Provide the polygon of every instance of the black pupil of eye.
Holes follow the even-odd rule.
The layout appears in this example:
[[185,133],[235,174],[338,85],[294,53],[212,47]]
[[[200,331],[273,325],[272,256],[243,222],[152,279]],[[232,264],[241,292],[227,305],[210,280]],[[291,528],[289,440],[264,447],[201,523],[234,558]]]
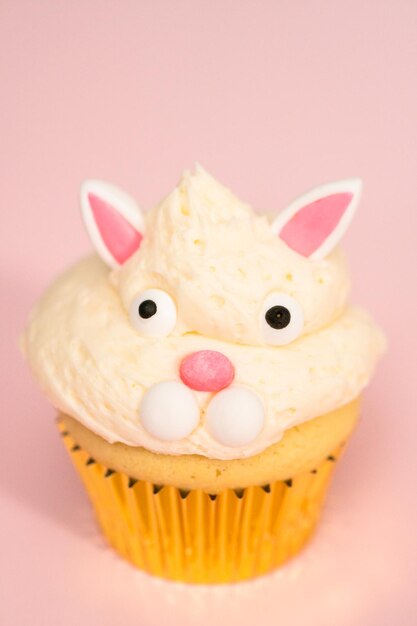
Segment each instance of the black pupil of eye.
[[266,321],[272,328],[277,329],[282,329],[288,326],[291,320],[291,314],[289,310],[283,306],[277,305],[272,307],[265,313],[265,317]]
[[145,300],[139,305],[138,312],[141,318],[146,319],[147,319],[153,316],[157,311],[157,307],[156,303],[152,300]]

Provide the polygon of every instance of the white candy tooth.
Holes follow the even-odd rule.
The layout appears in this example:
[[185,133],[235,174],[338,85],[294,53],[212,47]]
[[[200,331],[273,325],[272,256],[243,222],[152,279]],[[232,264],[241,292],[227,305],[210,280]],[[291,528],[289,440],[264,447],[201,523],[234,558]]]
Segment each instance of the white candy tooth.
[[177,441],[189,436],[199,423],[200,410],[192,391],[184,385],[176,381],[165,381],[156,384],[149,388],[144,395],[139,410],[141,424],[147,432],[158,439],[165,441]]
[[258,436],[264,426],[265,418],[265,411],[261,400],[257,394],[248,388],[236,386],[232,386],[217,393],[209,403],[206,414],[207,428],[213,438],[225,446],[237,447],[249,444]]

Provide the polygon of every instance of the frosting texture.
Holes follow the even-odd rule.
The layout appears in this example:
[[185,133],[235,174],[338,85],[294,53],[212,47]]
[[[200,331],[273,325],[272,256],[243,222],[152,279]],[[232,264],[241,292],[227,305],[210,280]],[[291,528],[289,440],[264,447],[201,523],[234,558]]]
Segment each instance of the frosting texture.
[[[86,258],[67,271],[49,289],[33,310],[21,343],[31,369],[53,404],[111,443],[117,441],[166,454],[199,454],[210,458],[229,459],[253,456],[279,440],[286,429],[344,405],[356,397],[365,387],[384,348],[384,338],[366,312],[348,305],[349,278],[343,254],[336,247],[324,258],[312,260],[294,251],[274,233],[267,216],[259,215],[198,167],[195,174],[185,173],[176,189],[144,217],[144,233],[135,252],[122,264],[110,268],[96,256]],[[230,376],[223,375],[229,394],[221,390],[221,384],[205,386],[202,370],[194,371],[189,364],[202,362],[202,352],[211,353],[211,361],[200,367],[216,367],[215,363],[230,364]],[[284,345],[272,345],[271,328],[265,333],[265,310],[273,329],[297,321],[297,330]],[[177,400],[177,424],[174,409],[157,392],[160,388]],[[207,370],[207,380],[219,380],[220,373]],[[249,398],[255,408],[251,415],[245,410]],[[188,363],[186,378],[180,364]],[[286,314],[275,323],[272,315],[279,315]],[[213,359],[213,352],[225,357]],[[144,315],[135,323],[135,314]],[[160,407],[166,406],[166,416]]]

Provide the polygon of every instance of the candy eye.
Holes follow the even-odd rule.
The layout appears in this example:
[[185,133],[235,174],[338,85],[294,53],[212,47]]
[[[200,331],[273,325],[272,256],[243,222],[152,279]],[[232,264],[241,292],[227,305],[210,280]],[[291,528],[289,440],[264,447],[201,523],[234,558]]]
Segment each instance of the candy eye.
[[140,293],[132,302],[129,311],[129,316],[132,324],[143,336],[150,337],[165,337],[172,331],[176,323],[176,309],[173,299],[165,292],[158,289],[150,289]]
[[265,342],[271,345],[285,345],[296,339],[300,334],[303,328],[304,320],[303,312],[300,305],[290,295],[279,293],[272,293],[267,298],[263,306],[261,316],[261,324],[263,335]]

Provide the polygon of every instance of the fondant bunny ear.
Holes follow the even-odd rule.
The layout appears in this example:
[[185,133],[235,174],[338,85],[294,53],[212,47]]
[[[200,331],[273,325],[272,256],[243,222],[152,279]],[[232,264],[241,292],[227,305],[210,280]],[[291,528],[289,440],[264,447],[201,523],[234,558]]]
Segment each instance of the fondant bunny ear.
[[280,214],[271,225],[273,232],[279,236],[290,248],[304,256],[313,259],[321,259],[328,255],[341,239],[349,226],[359,202],[362,184],[360,179],[347,179],[323,185],[312,190],[297,199]]
[[122,265],[140,246],[144,231],[144,221],[141,211],[134,200],[127,194],[111,184],[96,180],[86,180],[81,187],[81,206],[83,218],[87,231],[96,250],[105,263],[113,268]]

